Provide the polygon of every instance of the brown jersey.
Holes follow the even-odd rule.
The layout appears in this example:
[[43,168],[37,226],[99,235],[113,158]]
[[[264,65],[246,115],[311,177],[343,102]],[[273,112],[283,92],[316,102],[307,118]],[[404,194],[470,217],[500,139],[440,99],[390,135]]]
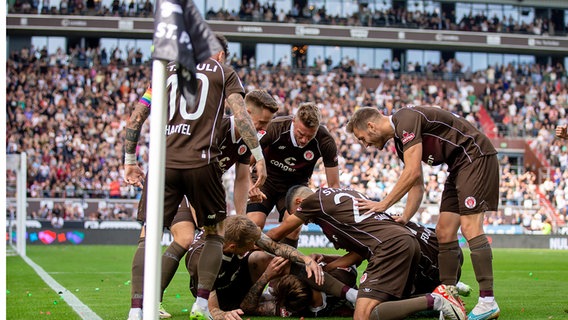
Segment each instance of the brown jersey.
[[399,110],[391,117],[395,132],[394,139],[398,156],[404,161],[403,154],[408,148],[418,143],[422,143],[422,161],[430,165],[439,165],[444,163],[448,165],[450,171],[466,163],[470,163],[477,158],[498,153],[488,138],[467,120],[448,111],[433,107],[416,107],[410,106]]
[[[238,309],[244,298],[253,284],[250,274],[248,261],[251,251],[250,251],[241,256],[234,254],[227,254],[223,253],[223,259],[213,287],[218,297],[219,304],[222,310],[229,310]],[[197,289],[199,281],[198,266],[199,260],[205,244],[205,234],[201,230],[197,235],[195,241],[191,244],[186,257],[186,267],[190,274],[190,290],[195,297],[197,296]]]
[[267,131],[259,133],[260,141],[266,161],[268,177],[263,187],[286,193],[290,186],[301,184],[306,185],[312,174],[318,159],[322,158],[325,167],[334,167],[338,166],[338,154],[337,147],[333,138],[329,132],[325,127],[320,125],[315,137],[303,148],[297,145],[293,136],[293,116],[276,117],[268,126]]
[[387,213],[375,213],[364,215],[353,202],[355,198],[368,198],[357,191],[346,188],[321,188],[312,195],[303,200],[300,206],[294,214],[307,223],[314,223],[320,226],[323,232],[336,248],[341,248],[351,252],[355,252],[367,259],[371,258],[380,248],[381,244],[391,239],[405,235],[413,235],[407,228],[396,222]]
[[418,241],[420,248],[420,260],[417,266],[416,273],[416,278],[414,282],[414,289],[413,294],[421,294],[431,292],[441,283],[439,279],[438,254],[438,241],[434,229],[431,229],[419,224],[409,221],[405,226],[415,237]]
[[247,165],[251,164],[250,163],[251,152],[245,143],[242,138],[236,138],[237,135],[234,116],[226,116],[222,119],[221,130],[222,135],[219,146],[221,153],[219,157],[219,166],[223,172],[226,172],[231,166],[237,162]]
[[181,169],[199,168],[216,161],[221,151],[218,146],[222,136],[220,129],[221,123],[224,113],[225,99],[233,93],[244,95],[244,89],[237,74],[232,68],[213,59],[208,59],[197,65],[197,76],[198,82],[196,104],[192,106],[187,104],[178,87],[178,78],[176,72],[176,65],[172,63],[168,64],[167,90],[168,94],[168,122],[166,128],[166,168]]

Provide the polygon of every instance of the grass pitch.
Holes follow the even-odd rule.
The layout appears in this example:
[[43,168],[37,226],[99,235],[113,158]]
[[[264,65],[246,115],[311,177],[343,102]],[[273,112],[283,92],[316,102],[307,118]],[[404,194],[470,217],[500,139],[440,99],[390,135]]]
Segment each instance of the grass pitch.
[[[127,319],[130,302],[130,268],[135,246],[35,246],[27,246],[27,256],[40,266],[52,277],[103,319]],[[501,320],[514,319],[568,319],[568,252],[536,249],[494,249],[495,292],[501,311]],[[7,256],[6,261],[6,319],[52,319],[71,320],[80,318],[66,303],[59,293],[51,290],[21,258],[16,256]],[[194,299],[188,290],[189,276],[183,262],[164,296],[164,306],[173,315],[172,319],[187,319]],[[462,280],[474,288],[473,296],[464,298],[466,308],[471,309],[477,301],[477,286],[469,258],[469,252],[464,250],[465,257]],[[332,253],[334,249],[312,249],[302,248],[303,253],[319,252]],[[257,317],[253,319],[269,319]]]

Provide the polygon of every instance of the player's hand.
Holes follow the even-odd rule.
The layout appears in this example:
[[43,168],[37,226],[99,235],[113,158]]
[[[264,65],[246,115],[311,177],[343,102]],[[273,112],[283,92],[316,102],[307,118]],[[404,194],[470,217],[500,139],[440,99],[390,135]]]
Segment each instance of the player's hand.
[[308,256],[305,256],[304,260],[305,264],[305,266],[308,278],[312,277],[312,275],[314,276],[314,280],[317,285],[322,285],[324,282],[324,272],[320,265],[314,260]]
[[311,258],[319,264],[319,263],[323,262],[324,258],[323,254],[317,253],[313,253],[309,255]]
[[555,130],[556,137],[564,139],[568,139],[568,128],[565,124],[564,126],[557,126]]
[[257,187],[254,187],[250,189],[248,193],[248,202],[251,203],[257,203],[261,202],[266,199],[267,199],[266,195]]
[[289,260],[282,257],[276,256],[271,261],[267,267],[264,273],[265,273],[268,280],[272,280],[281,276],[285,274],[287,270],[286,266],[289,264]]
[[242,320],[240,316],[244,314],[244,313],[241,309],[237,309],[229,311],[223,311],[217,308],[210,310],[211,317],[215,320]]
[[255,188],[259,188],[263,185],[267,178],[266,164],[266,160],[262,158],[262,160],[256,162],[255,169],[256,169],[257,179],[255,183],[252,187],[251,189],[257,187]]
[[145,177],[145,174],[137,164],[134,164],[130,165],[126,164],[125,166],[124,164],[124,179],[127,184],[136,186],[142,188]]
[[367,215],[365,214],[376,213],[385,212],[388,208],[382,203],[384,202],[378,202],[362,198],[356,198],[358,199],[354,199],[354,205],[356,205],[360,210],[365,211],[361,214]]
[[391,217],[397,222],[403,225],[405,225],[407,224],[409,219],[407,218],[403,215],[399,215]]

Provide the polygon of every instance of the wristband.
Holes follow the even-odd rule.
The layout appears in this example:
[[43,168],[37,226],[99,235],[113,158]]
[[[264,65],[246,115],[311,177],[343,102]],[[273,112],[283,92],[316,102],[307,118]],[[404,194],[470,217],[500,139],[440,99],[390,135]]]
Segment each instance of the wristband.
[[252,155],[253,155],[257,162],[264,159],[261,146],[257,146],[256,148],[252,149],[251,150]]
[[137,165],[136,154],[125,153],[125,157],[124,162],[125,165]]

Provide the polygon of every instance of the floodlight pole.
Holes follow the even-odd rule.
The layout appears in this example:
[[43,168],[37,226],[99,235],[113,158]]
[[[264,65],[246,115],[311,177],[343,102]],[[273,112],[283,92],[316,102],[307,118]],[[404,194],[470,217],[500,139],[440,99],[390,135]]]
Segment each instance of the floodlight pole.
[[146,226],[145,256],[144,265],[144,289],[143,312],[144,319],[159,319],[158,307],[161,288],[161,238],[163,226],[163,211],[165,176],[165,128],[167,119],[166,96],[166,61],[154,59],[152,66],[152,104],[150,116],[150,133],[148,181],[152,183],[147,183]]

